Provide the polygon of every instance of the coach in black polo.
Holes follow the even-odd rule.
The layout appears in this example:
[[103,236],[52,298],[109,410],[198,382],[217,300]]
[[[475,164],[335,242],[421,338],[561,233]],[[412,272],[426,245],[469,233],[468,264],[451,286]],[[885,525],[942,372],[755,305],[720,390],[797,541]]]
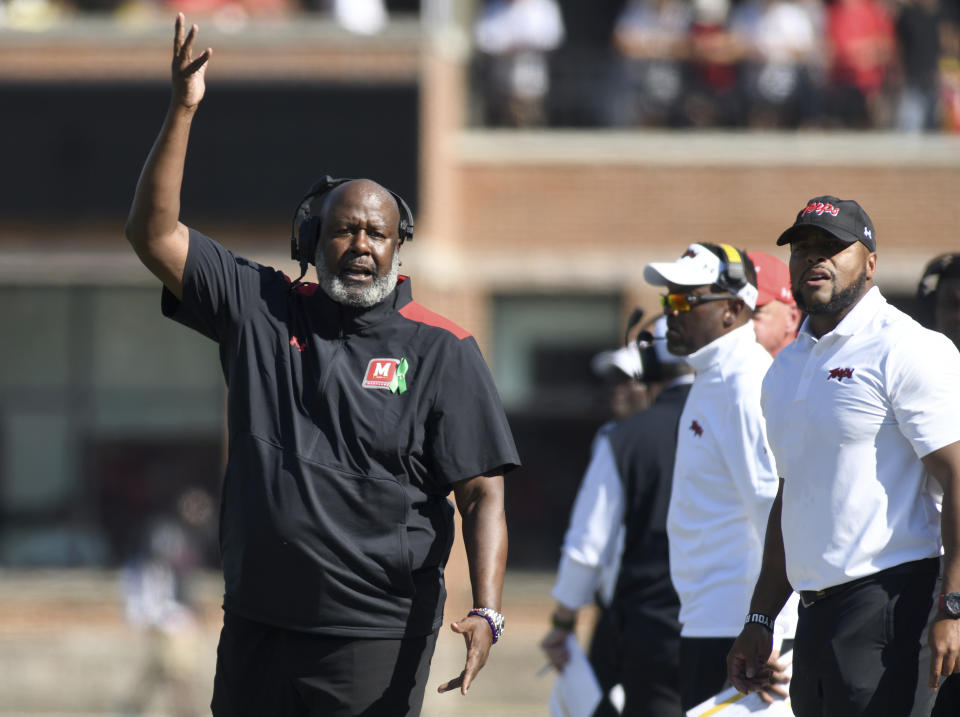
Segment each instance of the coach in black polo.
[[503,628],[500,605],[506,550],[502,474],[520,462],[497,393],[474,339],[459,327],[413,301],[410,278],[399,276],[399,246],[411,231],[394,194],[370,180],[345,181],[319,193],[307,207],[317,215],[306,260],[317,263],[318,285],[293,282],[277,270],[243,259],[179,222],[179,196],[189,127],[204,90],[203,76],[210,50],[192,59],[195,25],[184,39],[183,16],[177,18],[171,107],[140,179],[125,233],[142,260],[164,282],[163,313],[218,342],[228,390],[229,453],[221,509],[221,549],[226,589],[212,709],[215,715],[418,715],[444,603],[443,571],[453,539],[453,508],[446,496],[453,490],[462,520],[476,609],[451,627],[467,641],[467,660],[462,674],[439,688],[466,692]]

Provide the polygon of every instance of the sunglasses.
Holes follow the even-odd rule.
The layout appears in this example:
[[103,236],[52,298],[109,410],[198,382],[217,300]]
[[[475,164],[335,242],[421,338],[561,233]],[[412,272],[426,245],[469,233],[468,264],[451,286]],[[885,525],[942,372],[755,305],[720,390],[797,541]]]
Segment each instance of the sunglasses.
[[682,313],[691,311],[697,304],[720,300],[728,300],[736,297],[729,293],[715,294],[685,295],[677,293],[669,293],[671,294],[661,295],[661,302],[664,313],[671,313],[675,312]]

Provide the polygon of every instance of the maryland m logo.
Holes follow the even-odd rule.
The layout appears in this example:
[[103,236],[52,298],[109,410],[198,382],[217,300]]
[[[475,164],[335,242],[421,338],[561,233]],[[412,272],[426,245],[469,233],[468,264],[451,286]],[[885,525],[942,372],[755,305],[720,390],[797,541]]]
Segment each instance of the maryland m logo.
[[362,385],[363,388],[381,389],[385,389],[389,390],[397,370],[399,359],[389,358],[375,358],[369,362]]

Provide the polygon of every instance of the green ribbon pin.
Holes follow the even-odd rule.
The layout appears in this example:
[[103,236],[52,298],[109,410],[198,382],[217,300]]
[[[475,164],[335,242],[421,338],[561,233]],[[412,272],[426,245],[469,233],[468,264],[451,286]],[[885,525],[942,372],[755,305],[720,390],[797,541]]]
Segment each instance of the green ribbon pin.
[[393,378],[389,386],[389,390],[396,394],[402,394],[407,390],[406,379],[406,375],[408,368],[408,364],[405,358],[401,358],[398,364]]

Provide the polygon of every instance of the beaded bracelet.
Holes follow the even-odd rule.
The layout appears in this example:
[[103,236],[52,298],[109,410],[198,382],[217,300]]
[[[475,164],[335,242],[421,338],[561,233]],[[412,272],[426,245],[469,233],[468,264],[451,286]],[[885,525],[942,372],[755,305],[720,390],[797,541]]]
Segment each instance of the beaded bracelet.
[[489,625],[492,633],[492,641],[495,645],[503,633],[505,622],[503,615],[492,608],[483,608],[475,608],[469,611],[468,616],[476,615],[485,619]]

